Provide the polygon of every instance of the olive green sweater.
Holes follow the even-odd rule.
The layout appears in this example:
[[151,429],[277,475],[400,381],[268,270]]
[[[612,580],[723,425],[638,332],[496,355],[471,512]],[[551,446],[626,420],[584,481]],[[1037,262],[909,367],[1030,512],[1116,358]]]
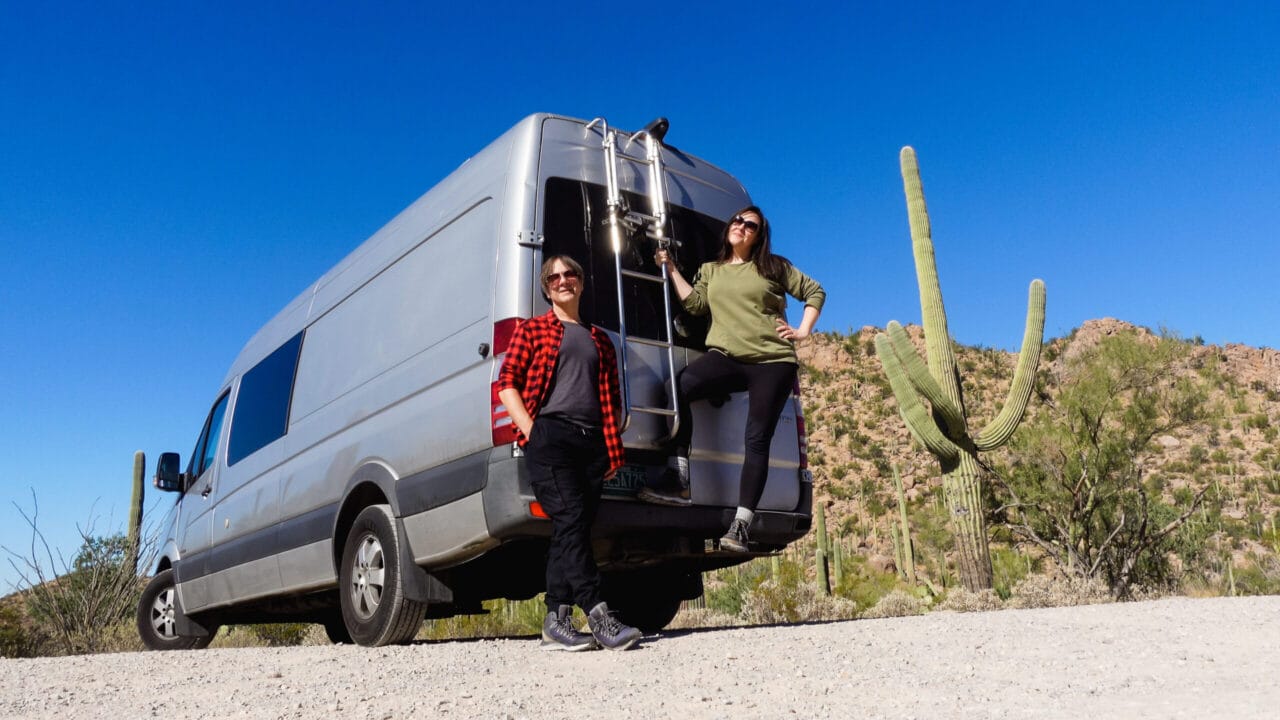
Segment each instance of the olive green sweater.
[[748,363],[797,362],[793,343],[778,337],[776,318],[785,317],[786,293],[821,311],[826,293],[817,282],[790,265],[784,283],[771,282],[759,274],[753,262],[738,264],[709,262],[702,265],[694,279],[692,293],[682,301],[685,309],[695,315],[711,314],[711,323],[706,342],[708,347],[720,350],[732,358]]

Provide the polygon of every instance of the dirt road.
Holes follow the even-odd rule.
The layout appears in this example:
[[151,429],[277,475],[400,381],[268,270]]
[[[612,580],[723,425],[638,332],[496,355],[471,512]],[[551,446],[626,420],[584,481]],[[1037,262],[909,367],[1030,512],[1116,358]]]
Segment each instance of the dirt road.
[[1155,602],[971,614],[937,613],[922,617],[786,626],[687,631],[651,636],[633,652],[548,653],[533,639],[428,643],[379,649],[339,646],[121,654],[33,660],[0,660],[0,717],[76,719],[128,718],[398,718],[815,718],[1272,718],[1280,714],[1280,597],[1220,599],[1168,599]]

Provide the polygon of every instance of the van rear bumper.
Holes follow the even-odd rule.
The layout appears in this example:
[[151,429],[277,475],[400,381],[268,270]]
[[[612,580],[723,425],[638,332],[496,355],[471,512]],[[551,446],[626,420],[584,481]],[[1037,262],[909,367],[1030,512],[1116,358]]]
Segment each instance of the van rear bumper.
[[[642,502],[629,497],[607,495],[602,501],[593,530],[593,539],[611,545],[652,546],[656,552],[679,552],[671,543],[687,546],[687,552],[698,554],[716,551],[705,542],[717,539],[726,531],[737,508],[717,506],[666,507]],[[530,505],[535,500],[523,458],[511,456],[510,448],[505,446],[492,449],[487,466],[487,477],[483,492],[484,513],[490,536],[500,541],[519,538],[549,536],[550,521],[532,516]],[[811,525],[812,485],[806,474],[796,478],[801,484],[800,502],[794,511],[757,510],[751,528],[751,541],[762,553],[776,550],[806,535]]]

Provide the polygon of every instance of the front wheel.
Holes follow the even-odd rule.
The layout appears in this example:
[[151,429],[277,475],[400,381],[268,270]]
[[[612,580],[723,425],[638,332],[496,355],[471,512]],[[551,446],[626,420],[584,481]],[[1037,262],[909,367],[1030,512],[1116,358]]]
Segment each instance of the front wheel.
[[176,631],[177,601],[176,588],[172,569],[166,569],[155,575],[147,585],[140,599],[136,615],[137,627],[143,643],[149,650],[181,650],[206,648],[212,640],[217,628],[212,628],[208,637],[187,637],[178,635]]
[[425,612],[425,604],[405,598],[403,579],[399,570],[400,555],[404,550],[389,505],[381,504],[365,508],[357,517],[346,540],[341,563],[339,588],[342,619],[353,641],[363,646],[379,646],[407,642],[417,634]]

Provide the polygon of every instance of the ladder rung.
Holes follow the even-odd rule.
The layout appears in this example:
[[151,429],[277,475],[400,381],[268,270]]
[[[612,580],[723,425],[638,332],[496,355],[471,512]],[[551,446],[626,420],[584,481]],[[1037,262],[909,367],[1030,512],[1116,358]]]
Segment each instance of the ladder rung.
[[640,412],[673,417],[677,415],[677,411],[665,408],[659,408],[653,407],[632,405],[630,409],[633,412]]
[[641,337],[631,336],[627,336],[626,340],[628,342],[665,349],[674,347],[673,343]]
[[655,275],[638,271],[623,269],[622,272],[623,275],[634,279],[645,280],[660,283],[665,282],[661,275]]

